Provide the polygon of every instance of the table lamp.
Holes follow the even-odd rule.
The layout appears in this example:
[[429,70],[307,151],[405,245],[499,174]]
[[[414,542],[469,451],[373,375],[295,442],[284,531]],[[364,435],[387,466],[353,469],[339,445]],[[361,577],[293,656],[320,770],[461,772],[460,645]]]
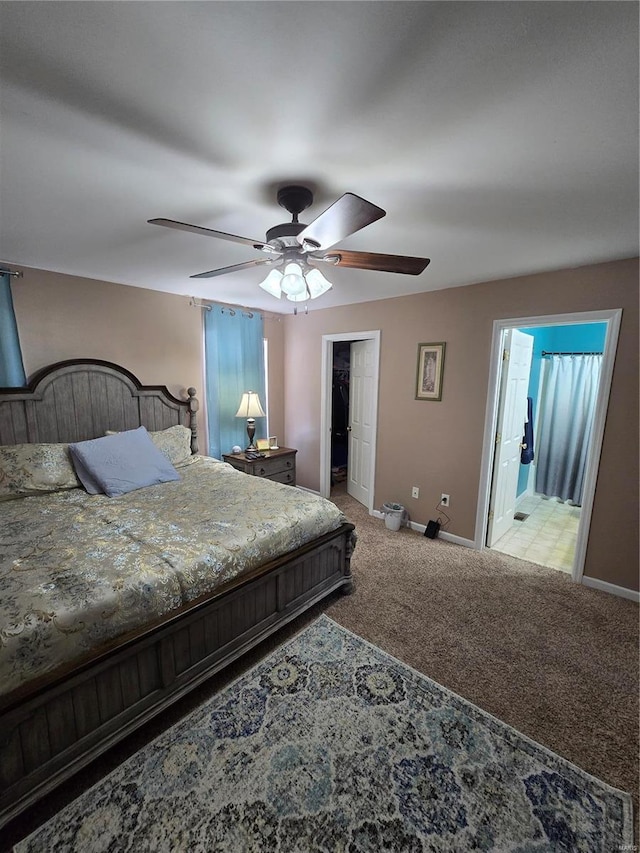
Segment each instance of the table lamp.
[[243,393],[236,417],[242,417],[247,419],[247,433],[249,440],[249,444],[246,451],[256,451],[258,447],[254,444],[255,426],[255,417],[264,417],[265,413],[262,408],[259,398],[258,393],[254,391],[248,391]]

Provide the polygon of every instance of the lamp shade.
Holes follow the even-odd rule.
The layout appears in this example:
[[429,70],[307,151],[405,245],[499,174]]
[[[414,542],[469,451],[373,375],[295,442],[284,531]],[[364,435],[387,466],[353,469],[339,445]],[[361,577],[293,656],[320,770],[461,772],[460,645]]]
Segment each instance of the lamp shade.
[[258,393],[253,391],[249,391],[243,393],[240,405],[236,413],[236,417],[251,418],[266,416],[262,408]]
[[263,289],[274,297],[279,298],[281,297],[281,283],[283,276],[279,270],[273,269],[263,281],[258,285]]

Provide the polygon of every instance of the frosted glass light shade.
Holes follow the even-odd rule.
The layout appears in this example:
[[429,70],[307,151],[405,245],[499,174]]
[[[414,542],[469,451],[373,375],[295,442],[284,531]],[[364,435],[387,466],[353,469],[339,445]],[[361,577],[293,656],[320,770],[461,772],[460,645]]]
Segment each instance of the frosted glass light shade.
[[307,302],[309,299],[309,294],[307,290],[306,285],[305,288],[302,292],[295,294],[287,295],[287,300],[294,302]]
[[289,263],[285,268],[284,275],[281,282],[281,289],[289,297],[297,297],[303,294],[306,296],[306,283],[302,273],[301,267],[295,263]]
[[305,302],[310,299],[314,299],[322,295],[332,288],[332,285],[316,267],[304,271],[300,264],[293,262],[286,265],[283,273],[276,269],[271,270],[267,277],[258,285],[264,290],[276,298],[280,298],[284,292],[290,302]]
[[260,402],[258,393],[253,391],[249,391],[243,393],[240,405],[236,413],[236,417],[252,418],[265,416],[265,412],[263,410]]
[[273,269],[263,281],[258,285],[271,295],[277,298],[281,298],[281,284],[283,276],[279,270]]
[[332,284],[326,279],[318,269],[314,268],[307,272],[305,276],[309,293],[311,299],[317,298],[332,288]]

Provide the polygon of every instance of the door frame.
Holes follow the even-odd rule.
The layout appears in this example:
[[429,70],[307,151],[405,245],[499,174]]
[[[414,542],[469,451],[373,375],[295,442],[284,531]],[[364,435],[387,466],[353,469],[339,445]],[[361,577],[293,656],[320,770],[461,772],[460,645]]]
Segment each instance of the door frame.
[[572,571],[572,581],[581,582],[583,576],[585,559],[598,471],[622,313],[621,308],[540,316],[512,318],[494,320],[493,327],[481,470],[476,519],[474,547],[478,550],[485,550],[495,445],[494,439],[499,408],[499,385],[502,363],[502,343],[506,329],[602,322],[607,323],[602,366],[590,446],[586,465],[582,508]]
[[320,470],[320,494],[326,498],[330,497],[331,483],[331,421],[333,366],[333,343],[337,341],[351,341],[372,340],[374,345],[374,373],[372,387],[372,433],[370,453],[370,466],[371,482],[368,511],[372,516],[374,508],[375,480],[375,468],[378,413],[378,397],[381,330],[363,331],[322,335],[321,382]]

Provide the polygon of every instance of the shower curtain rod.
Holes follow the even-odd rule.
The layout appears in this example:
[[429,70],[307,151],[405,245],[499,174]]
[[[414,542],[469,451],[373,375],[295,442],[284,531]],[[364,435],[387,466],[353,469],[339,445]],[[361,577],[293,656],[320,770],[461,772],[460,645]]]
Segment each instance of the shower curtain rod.
[[565,351],[561,352],[557,351],[547,351],[543,350],[541,354],[543,357],[546,356],[558,355],[563,356],[570,356],[574,355],[578,356],[585,355],[600,355],[604,354],[600,351],[586,352],[571,352]]

